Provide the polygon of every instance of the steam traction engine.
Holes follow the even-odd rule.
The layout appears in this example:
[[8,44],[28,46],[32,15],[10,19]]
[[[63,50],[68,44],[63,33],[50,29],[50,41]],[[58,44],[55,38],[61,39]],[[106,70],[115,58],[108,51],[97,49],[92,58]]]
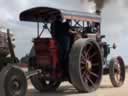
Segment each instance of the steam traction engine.
[[[35,88],[41,92],[46,91],[51,91],[56,90],[63,81],[68,81],[80,92],[90,92],[94,91],[99,87],[103,73],[103,69],[108,71],[106,71],[106,73],[110,72],[110,77],[112,81],[113,85],[117,87],[122,85],[124,81],[125,75],[124,64],[123,59],[119,56],[110,60],[110,64],[108,64],[107,60],[107,56],[109,53],[109,47],[107,43],[102,42],[102,38],[105,37],[100,35],[100,17],[94,14],[73,11],[61,10],[53,8],[45,7],[36,7],[22,12],[20,15],[20,20],[24,21],[37,22],[37,36],[33,41],[33,46],[30,52],[29,64],[28,67],[29,71],[27,73],[23,73],[17,66],[11,66],[9,65],[2,69],[1,73],[0,74],[1,77],[0,82],[0,90],[2,90],[2,96],[24,96],[26,92],[27,88],[27,79],[31,78],[31,81]],[[53,38],[46,38],[42,37],[42,33],[45,31],[50,32],[50,27],[49,29],[50,24],[54,22],[57,16],[61,16],[65,22],[66,19],[70,20],[72,30],[73,30],[78,33],[72,35],[74,36],[73,37],[71,47],[69,52],[68,53],[68,59],[64,62],[66,62],[64,65],[60,63],[60,50],[58,46],[58,42]],[[39,29],[41,28],[40,24],[44,25],[43,26],[41,31],[41,33]],[[115,76],[120,78],[116,79]],[[105,68],[103,68],[103,65],[105,65]]]

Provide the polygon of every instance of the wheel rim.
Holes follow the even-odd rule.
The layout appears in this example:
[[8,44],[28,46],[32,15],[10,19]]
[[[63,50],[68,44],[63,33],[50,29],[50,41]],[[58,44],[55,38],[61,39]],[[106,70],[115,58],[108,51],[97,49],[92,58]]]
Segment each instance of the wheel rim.
[[81,67],[80,65],[82,78],[84,82],[85,83],[86,83],[89,88],[93,88],[97,87],[95,85],[100,83],[101,75],[102,64],[101,61],[101,57],[100,52],[96,49],[98,49],[96,45],[90,42],[91,43],[89,43],[83,48],[81,54],[80,63]]

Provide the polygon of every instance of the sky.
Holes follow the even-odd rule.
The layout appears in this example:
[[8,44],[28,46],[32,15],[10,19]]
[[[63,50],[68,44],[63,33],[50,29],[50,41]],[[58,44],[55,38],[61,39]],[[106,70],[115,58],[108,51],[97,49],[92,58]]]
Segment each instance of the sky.
[[[94,2],[89,2],[86,0],[44,0],[0,0],[0,27],[10,28],[11,32],[13,33],[16,40],[15,41],[16,48],[15,49],[16,56],[17,56],[20,58],[26,54],[29,53],[30,50],[32,45],[32,40],[36,35],[36,24],[32,23],[24,22],[19,21],[19,13],[22,11],[32,7],[43,6],[47,6],[51,7],[60,8],[64,9],[81,11],[94,12],[96,6]],[[112,50],[110,57],[116,56],[117,55],[121,55],[124,59],[127,64],[128,60],[128,44],[125,42],[128,42],[128,11],[127,13],[128,7],[128,0],[109,0],[104,6],[102,10],[102,14],[101,15],[102,19],[101,24],[101,33],[106,35],[106,37],[105,41],[106,41],[112,45],[114,43],[116,43],[117,47],[117,49],[116,50]],[[50,34],[48,34],[44,33],[45,36],[50,36]]]

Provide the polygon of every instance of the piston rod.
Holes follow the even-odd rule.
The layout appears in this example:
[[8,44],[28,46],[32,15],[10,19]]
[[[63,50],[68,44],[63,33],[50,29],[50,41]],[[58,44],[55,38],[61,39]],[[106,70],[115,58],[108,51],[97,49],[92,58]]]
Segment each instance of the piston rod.
[[26,78],[29,79],[31,77],[39,74],[42,73],[42,70],[38,69],[37,70],[31,71],[24,73],[26,74]]

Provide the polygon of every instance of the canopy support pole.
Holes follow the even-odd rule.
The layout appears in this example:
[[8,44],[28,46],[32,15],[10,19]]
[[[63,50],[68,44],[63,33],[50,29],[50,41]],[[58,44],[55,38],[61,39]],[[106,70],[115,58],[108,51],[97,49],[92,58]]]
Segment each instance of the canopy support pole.
[[37,37],[39,37],[39,22],[37,22]]

